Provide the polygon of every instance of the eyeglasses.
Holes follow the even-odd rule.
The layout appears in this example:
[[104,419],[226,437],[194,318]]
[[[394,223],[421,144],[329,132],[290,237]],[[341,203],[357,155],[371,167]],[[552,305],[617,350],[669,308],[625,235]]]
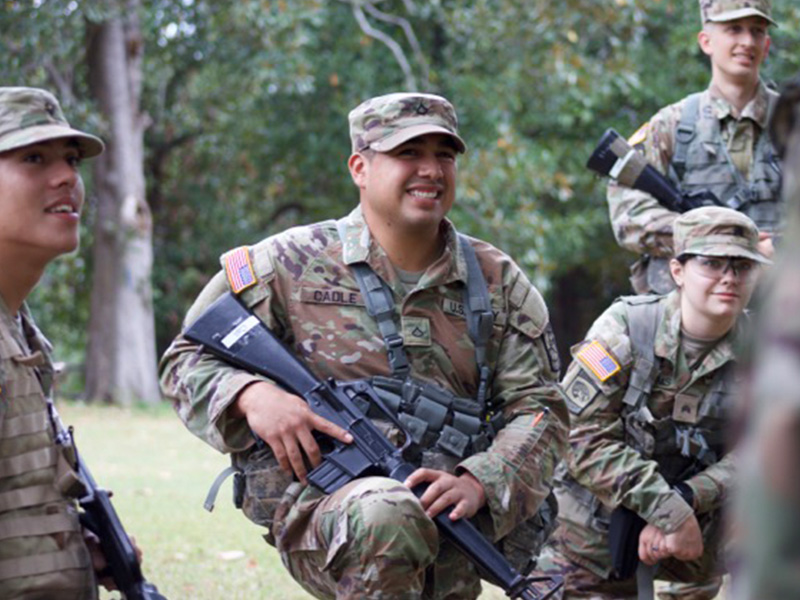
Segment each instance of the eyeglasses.
[[693,262],[697,265],[699,273],[707,278],[716,279],[720,279],[727,273],[729,269],[733,271],[734,276],[738,276],[742,280],[750,280],[758,270],[758,263],[748,258],[730,258],[699,256],[693,256]]

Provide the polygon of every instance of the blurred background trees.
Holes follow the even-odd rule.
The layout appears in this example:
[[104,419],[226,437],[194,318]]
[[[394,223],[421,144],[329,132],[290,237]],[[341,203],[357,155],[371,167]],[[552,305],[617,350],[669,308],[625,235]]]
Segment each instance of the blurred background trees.
[[[126,85],[140,96],[128,103],[130,117],[144,135],[142,162],[146,192],[133,204],[138,229],[125,226],[124,196],[111,194],[97,170],[86,172],[90,203],[84,222],[84,243],[79,253],[54,265],[32,299],[43,328],[58,342],[59,356],[71,364],[89,363],[87,383],[100,356],[119,356],[115,373],[138,372],[145,383],[155,377],[139,363],[148,343],[131,338],[154,324],[156,352],[161,353],[177,332],[188,305],[217,268],[220,253],[295,224],[340,216],[354,206],[357,198],[344,165],[350,152],[346,113],[366,97],[412,87],[444,95],[455,102],[469,151],[461,161],[458,200],[451,216],[461,231],[489,240],[515,257],[548,298],[562,356],[614,297],[629,291],[626,266],[634,257],[617,248],[608,223],[603,184],[583,168],[588,155],[606,127],[629,135],[660,107],[708,85],[708,66],[696,43],[700,14],[693,0],[567,0],[557,3],[538,0],[245,0],[230,3],[198,0],[11,1],[0,4],[0,44],[4,58],[3,85],[40,85],[56,92],[74,124],[98,133],[113,146],[119,131],[92,74],[99,55],[95,33],[115,21],[129,65],[140,71]],[[799,69],[800,6],[782,1],[775,6],[776,28],[764,78],[779,85]],[[142,305],[133,312],[99,281],[102,257],[109,253],[134,259],[116,270],[117,287],[128,283]],[[90,385],[91,398],[119,402],[153,398],[146,384],[130,392],[131,382],[117,375],[106,387]],[[112,307],[112,326],[89,327],[100,306]],[[116,245],[113,250],[94,251],[111,227]],[[110,221],[103,211],[110,199],[117,206]],[[140,226],[151,218],[151,234]]]

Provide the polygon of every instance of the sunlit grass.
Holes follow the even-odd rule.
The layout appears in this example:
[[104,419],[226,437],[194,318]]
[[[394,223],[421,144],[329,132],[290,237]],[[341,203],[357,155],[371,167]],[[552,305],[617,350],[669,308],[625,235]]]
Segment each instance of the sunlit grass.
[[[135,536],[144,553],[143,574],[170,600],[245,600],[264,599],[297,600],[311,598],[286,572],[276,551],[261,538],[261,530],[232,506],[230,480],[221,489],[214,512],[209,514],[202,505],[211,482],[228,463],[228,459],[191,435],[167,405],[151,409],[124,409],[60,403],[59,408],[65,423],[74,425],[77,445],[98,484],[114,492],[113,502],[126,529]],[[481,598],[495,600],[506,597],[498,589],[487,589]],[[107,600],[120,595],[104,592],[101,598]]]

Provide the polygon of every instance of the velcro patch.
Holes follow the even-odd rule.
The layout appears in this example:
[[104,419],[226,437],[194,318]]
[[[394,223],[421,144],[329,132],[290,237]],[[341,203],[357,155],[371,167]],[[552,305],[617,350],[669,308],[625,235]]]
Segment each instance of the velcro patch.
[[444,298],[442,302],[442,309],[444,313],[450,315],[465,318],[466,314],[465,307],[463,303],[458,301],[447,298]]
[[401,316],[402,326],[402,334],[404,345],[409,346],[431,346],[431,331],[429,319],[422,317],[417,317]]
[[238,294],[244,290],[256,284],[256,278],[250,257],[249,248],[244,246],[235,249],[226,254],[223,259],[227,278],[233,294]]
[[591,376],[587,374],[580,368],[573,378],[566,385],[564,389],[565,400],[570,411],[575,414],[579,414],[602,392],[591,378]]
[[349,289],[316,288],[310,287],[303,287],[300,291],[300,296],[301,302],[319,304],[352,305],[364,305],[362,298],[360,293]]
[[605,349],[598,341],[592,341],[581,349],[576,356],[598,379],[600,382],[604,382],[620,371],[620,366],[617,362]]

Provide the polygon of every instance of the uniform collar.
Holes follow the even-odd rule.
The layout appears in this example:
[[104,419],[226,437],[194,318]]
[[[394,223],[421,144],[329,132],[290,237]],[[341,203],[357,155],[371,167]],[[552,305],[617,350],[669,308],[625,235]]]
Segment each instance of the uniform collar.
[[[664,315],[660,323],[656,338],[655,355],[671,362],[674,367],[678,365],[681,335],[680,291],[676,290],[664,297]],[[741,343],[745,337],[744,333],[746,317],[740,316],[734,326],[715,346],[703,360],[693,375],[693,380],[707,373],[717,369],[728,361],[735,360],[741,349]]]
[[[383,249],[373,238],[365,220],[360,204],[350,212],[344,219],[343,260],[345,264],[350,265],[359,262],[366,262],[391,287],[401,295],[402,286],[388,257]],[[466,264],[459,250],[459,238],[452,222],[445,218],[439,228],[445,237],[445,248],[440,258],[429,267],[421,279],[418,287],[423,288],[447,284],[457,280],[466,282],[467,278]]]
[[[755,122],[760,128],[764,129],[768,126],[769,108],[769,91],[763,81],[759,80],[758,88],[755,95],[742,111],[740,119],[748,118]],[[717,119],[721,121],[726,118],[733,115],[733,106],[717,92],[716,88],[713,85],[708,88],[708,94],[712,108]]]

